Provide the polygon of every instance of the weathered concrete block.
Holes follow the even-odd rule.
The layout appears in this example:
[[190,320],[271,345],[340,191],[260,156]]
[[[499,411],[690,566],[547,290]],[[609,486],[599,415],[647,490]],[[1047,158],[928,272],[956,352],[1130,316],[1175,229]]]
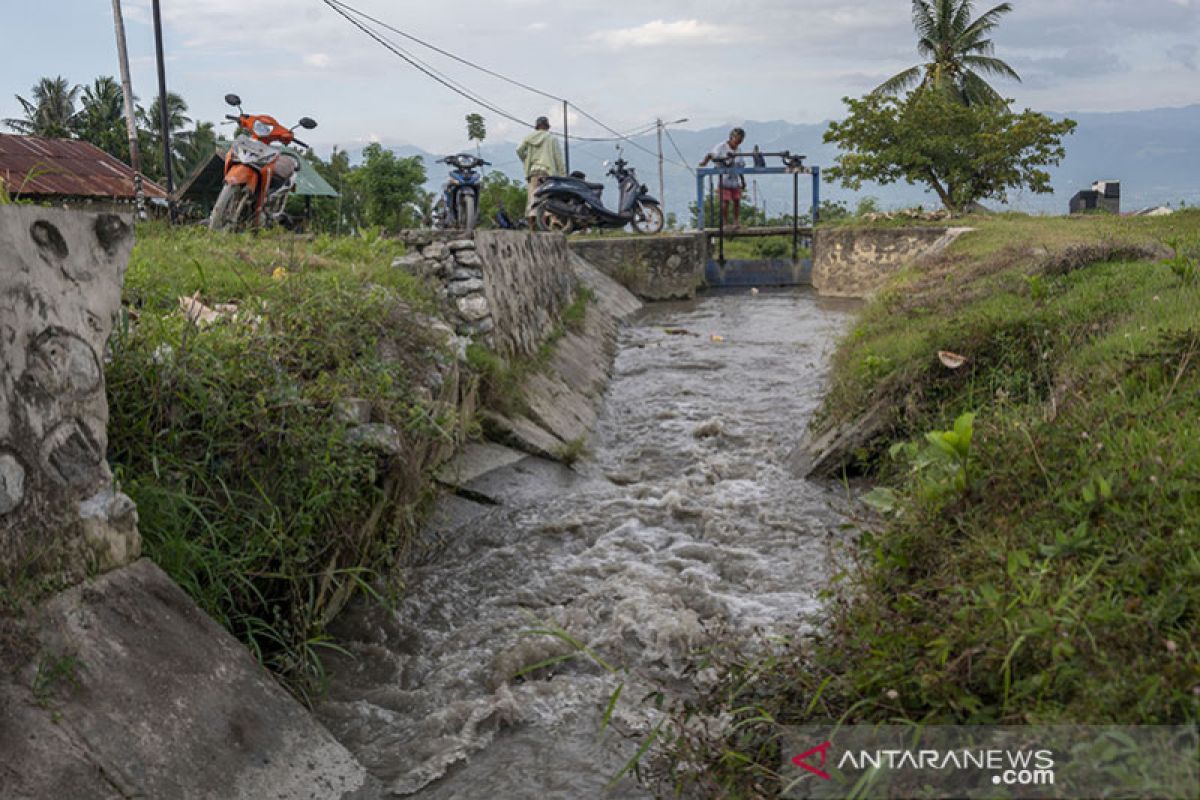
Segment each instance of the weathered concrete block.
[[496,349],[506,357],[533,356],[559,324],[561,311],[571,303],[578,282],[570,267],[565,239],[562,235],[513,231],[478,231],[476,235],[476,249],[481,259],[488,305],[496,326],[493,335]]
[[969,228],[915,227],[884,228],[848,228],[818,229],[815,235],[812,283],[820,295],[835,297],[869,298],[903,267],[921,257],[935,247],[943,248]]
[[140,547],[132,503],[111,491],[112,476],[106,462],[108,408],[105,394],[102,355],[119,307],[124,273],[134,238],[131,220],[112,214],[90,214],[24,206],[0,206],[0,581],[13,573],[40,574],[52,572],[69,582],[90,571],[110,569],[137,557]]
[[693,297],[704,281],[707,252],[704,234],[697,233],[666,236],[645,237],[639,236],[570,241],[571,250],[643,299],[652,300],[685,299]]
[[0,794],[7,800],[54,798],[171,798],[175,800],[303,800],[349,800],[382,795],[363,767],[258,665],[241,644],[210,619],[153,563],[143,560],[57,595],[36,610],[29,622],[28,656],[0,674]]

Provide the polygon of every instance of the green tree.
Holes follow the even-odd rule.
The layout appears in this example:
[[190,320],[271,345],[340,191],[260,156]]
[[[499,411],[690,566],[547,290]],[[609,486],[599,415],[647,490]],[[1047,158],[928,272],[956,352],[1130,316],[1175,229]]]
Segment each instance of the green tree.
[[484,117],[477,113],[469,113],[466,117],[468,139],[476,143],[477,155],[480,151],[480,145],[486,137],[486,129]]
[[831,123],[823,141],[837,144],[842,152],[826,174],[851,189],[859,189],[865,180],[888,184],[901,180],[926,186],[937,194],[948,211],[959,214],[983,198],[1006,202],[1008,189],[1025,187],[1036,193],[1050,192],[1049,175],[1042,167],[1058,164],[1066,154],[1061,139],[1077,127],[1073,120],[1052,121],[1049,117],[1028,110],[1017,115],[1005,105],[966,105],[942,92],[916,91],[903,100],[872,93],[859,100],[844,98],[851,112],[845,120]]
[[19,133],[54,138],[65,138],[70,136],[76,111],[75,105],[80,92],[80,87],[69,83],[66,78],[59,76],[54,78],[44,77],[32,88],[30,101],[18,95],[16,99],[23,109],[25,117],[4,119],[4,125]]
[[994,45],[989,36],[1003,15],[1013,10],[1008,2],[1001,3],[973,20],[973,0],[913,0],[912,7],[913,24],[918,36],[918,52],[926,61],[901,72],[877,87],[873,92],[886,95],[898,95],[912,87],[931,88],[953,95],[968,104],[999,104],[1005,101],[984,79],[983,75],[1005,77],[1020,81],[1019,75],[1005,62],[993,56]]
[[[155,97],[148,110],[139,107],[137,114],[144,137],[139,136],[139,145],[145,144],[141,148],[144,172],[149,176],[160,179],[166,174],[163,163],[160,110],[161,106],[160,97]],[[172,160],[173,174],[178,180],[182,175],[177,134],[193,122],[187,114],[188,104],[181,96],[173,92],[167,92],[167,127],[172,139]]]
[[367,225],[377,225],[389,230],[414,226],[421,223],[421,188],[427,177],[421,157],[397,158],[395,154],[378,143],[372,143],[363,149],[363,163],[351,172],[348,183],[361,194],[362,207],[361,222]]
[[173,149],[178,169],[178,177],[181,179],[189,175],[200,165],[207,162],[217,150],[218,139],[213,122],[197,121],[192,130],[178,133],[173,139]]
[[123,161],[129,162],[129,146],[124,111],[124,95],[119,82],[111,76],[99,76],[91,84],[83,87],[80,99],[81,108],[73,120],[73,129],[77,136]]
[[503,210],[511,220],[516,221],[523,217],[527,196],[526,186],[498,171],[492,171],[483,178],[481,186],[479,223],[485,226],[492,225],[498,211]]
[[[349,231],[361,225],[361,193],[351,179],[353,171],[348,153],[335,147],[328,162],[324,161],[314,152],[310,150],[304,156],[314,168],[340,194],[334,198],[314,198],[312,206],[313,212],[312,226],[318,230],[334,233]],[[303,207],[299,198],[292,198],[296,205],[295,214]]]

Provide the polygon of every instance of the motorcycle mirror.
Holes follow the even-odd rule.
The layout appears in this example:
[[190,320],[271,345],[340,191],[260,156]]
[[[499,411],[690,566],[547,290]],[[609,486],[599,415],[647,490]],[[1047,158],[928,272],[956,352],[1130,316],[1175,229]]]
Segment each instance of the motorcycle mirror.
[[242,101],[238,95],[230,93],[232,94],[226,94],[224,99],[227,104],[231,106],[240,107]]
[[300,126],[306,129],[313,129],[317,127],[317,122],[308,117],[303,117],[297,122]]

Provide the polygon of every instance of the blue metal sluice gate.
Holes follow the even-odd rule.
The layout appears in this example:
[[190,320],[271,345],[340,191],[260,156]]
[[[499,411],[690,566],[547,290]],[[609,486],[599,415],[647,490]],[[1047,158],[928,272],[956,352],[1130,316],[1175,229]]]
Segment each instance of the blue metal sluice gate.
[[[804,155],[792,155],[789,151],[765,153],[755,151],[750,153],[732,153],[724,159],[729,166],[703,167],[696,170],[696,200],[701,231],[708,235],[709,257],[706,266],[706,282],[713,287],[749,287],[811,285],[812,258],[799,258],[801,246],[812,252],[814,243],[813,231],[818,220],[820,203],[820,167],[803,165]],[[726,229],[720,209],[720,175],[792,175],[793,186],[792,225],[784,227]],[[776,236],[791,235],[792,259],[725,259],[725,238]],[[811,176],[811,211],[812,227],[799,225],[799,183],[801,174]],[[715,207],[712,211],[717,223],[715,228],[709,228],[709,204],[705,202],[705,184],[707,178]],[[738,157],[750,159],[754,166],[746,167],[731,166]],[[766,166],[766,158],[780,158],[783,166]],[[714,177],[717,191],[711,191]]]

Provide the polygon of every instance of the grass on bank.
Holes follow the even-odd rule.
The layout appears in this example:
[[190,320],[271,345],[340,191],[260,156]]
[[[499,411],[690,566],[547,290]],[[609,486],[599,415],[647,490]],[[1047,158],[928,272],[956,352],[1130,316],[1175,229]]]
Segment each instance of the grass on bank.
[[[169,573],[207,612],[236,635],[299,696],[309,696],[321,683],[318,652],[329,644],[324,627],[349,596],[389,569],[415,526],[429,492],[426,461],[455,437],[461,424],[450,405],[436,402],[439,388],[430,366],[448,357],[414,319],[412,310],[433,308],[432,291],[390,263],[401,246],[383,239],[317,237],[311,240],[284,234],[214,235],[203,229],[143,225],[127,271],[124,294],[126,312],[113,338],[107,377],[110,410],[109,453],[120,485],[137,503],[146,554]],[[336,408],[350,397],[369,401],[371,422],[388,424],[400,433],[401,456],[390,460],[357,443]],[[194,296],[210,307],[236,304],[238,316],[207,325],[192,324],[180,313],[179,298]]]
[[[1153,219],[992,217],[969,220],[977,228],[935,263],[908,270],[867,307],[835,355],[833,380],[819,419],[823,426],[844,421],[877,404],[887,413],[886,435],[860,452],[858,468],[880,480],[889,513],[857,542],[854,567],[835,579],[815,639],[769,648],[766,656],[724,647],[705,656],[723,677],[715,689],[678,709],[669,782],[725,797],[761,797],[780,791],[779,726],[807,721],[950,723],[1183,723],[1200,719],[1200,281],[1200,211]],[[682,720],[729,714],[719,736]],[[957,371],[940,364],[940,349],[968,358]]]

